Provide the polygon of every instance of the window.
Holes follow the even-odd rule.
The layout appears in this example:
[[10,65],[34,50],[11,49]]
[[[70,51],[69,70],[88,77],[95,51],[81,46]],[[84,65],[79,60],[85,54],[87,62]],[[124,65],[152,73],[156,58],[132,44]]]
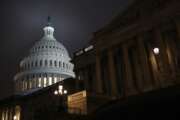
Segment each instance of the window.
[[29,87],[31,90],[32,86],[32,80],[30,80],[29,83]]
[[57,66],[57,61],[54,61],[54,64],[56,68]]
[[28,70],[30,67],[30,63],[28,61]]
[[50,60],[50,66],[52,66],[52,60]]
[[61,67],[61,61],[59,61],[59,67]]
[[42,66],[42,60],[40,60],[40,66]]
[[57,77],[54,77],[54,83],[57,83]]
[[46,87],[47,83],[47,77],[44,77],[44,87]]
[[63,68],[65,68],[65,63],[63,61]]
[[38,62],[36,60],[35,65],[36,68],[38,66]]
[[27,88],[27,82],[25,80],[24,85],[25,83],[24,90],[28,89]]
[[33,60],[31,63],[31,67],[35,66],[34,65]]
[[45,60],[45,66],[48,66],[48,62],[49,61]]
[[52,77],[49,77],[49,85],[52,85]]
[[41,77],[39,77],[38,80],[38,87],[41,87]]

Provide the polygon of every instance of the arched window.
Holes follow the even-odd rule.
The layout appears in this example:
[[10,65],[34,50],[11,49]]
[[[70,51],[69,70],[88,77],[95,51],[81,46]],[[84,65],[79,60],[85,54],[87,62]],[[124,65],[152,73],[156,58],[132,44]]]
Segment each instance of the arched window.
[[30,67],[30,63],[28,61],[28,68],[27,66],[28,70]]
[[39,66],[38,65],[38,61],[36,59],[35,63],[35,67]]
[[34,65],[33,60],[31,63],[31,67],[35,66]]
[[68,64],[66,64],[66,69],[68,69]]
[[59,67],[61,67],[61,61],[59,61]]
[[48,84],[51,85],[52,85],[52,77],[49,77]]
[[57,67],[57,61],[54,61],[54,66]]
[[44,77],[44,85],[42,86],[46,87],[47,83],[47,77]]
[[39,77],[38,80],[38,87],[41,87],[41,77]]
[[65,68],[65,63],[63,61],[63,68]]
[[40,66],[42,66],[42,60],[40,60]]
[[52,60],[50,60],[50,66],[52,66]]
[[54,77],[54,83],[57,83],[57,77]]
[[27,67],[26,62],[24,65],[24,69],[28,68]]
[[48,62],[49,61],[45,60],[45,66],[48,66]]

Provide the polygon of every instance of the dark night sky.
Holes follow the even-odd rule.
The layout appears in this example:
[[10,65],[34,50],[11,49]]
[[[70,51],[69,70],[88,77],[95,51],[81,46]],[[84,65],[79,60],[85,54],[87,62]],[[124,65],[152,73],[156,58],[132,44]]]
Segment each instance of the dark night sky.
[[13,77],[18,70],[18,66],[19,62],[28,52],[29,48],[31,48],[34,42],[40,39],[43,33],[42,29],[46,24],[46,19],[49,14],[52,18],[52,22],[55,29],[55,35],[56,39],[64,44],[71,54],[75,51],[87,45],[88,41],[91,37],[93,32],[97,31],[99,29],[109,22],[133,0],[5,0],[0,2],[0,37],[1,37],[0,42],[0,64],[1,68],[0,71],[1,75],[0,80],[0,99],[13,93]]

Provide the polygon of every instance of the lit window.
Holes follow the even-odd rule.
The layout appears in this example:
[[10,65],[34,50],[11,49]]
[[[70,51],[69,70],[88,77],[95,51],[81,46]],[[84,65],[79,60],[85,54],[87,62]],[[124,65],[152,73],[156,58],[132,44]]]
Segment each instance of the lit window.
[[76,52],[75,55],[78,56],[82,54],[83,54],[83,50],[79,50],[81,51]]
[[39,78],[38,81],[38,87],[41,87],[41,78]]
[[44,87],[46,87],[47,82],[47,78],[45,76],[44,78]]
[[57,77],[54,77],[54,83],[57,83]]
[[25,82],[25,91],[27,88],[27,82]]
[[52,85],[52,77],[49,77],[49,85]]
[[31,90],[32,86],[32,81],[30,79],[29,83],[29,87]]
[[83,50],[85,50],[85,52],[86,52],[92,49],[93,49],[93,45],[91,45]]

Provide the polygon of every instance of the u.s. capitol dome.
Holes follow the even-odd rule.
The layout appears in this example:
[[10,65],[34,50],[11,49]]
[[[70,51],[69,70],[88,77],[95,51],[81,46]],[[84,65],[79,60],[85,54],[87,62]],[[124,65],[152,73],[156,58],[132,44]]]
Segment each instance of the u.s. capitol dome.
[[71,59],[66,48],[59,42],[55,39],[53,34],[54,32],[54,28],[49,24],[43,28],[44,32],[44,36],[40,40],[36,42],[29,52],[29,55],[23,59],[20,63],[20,71],[16,74],[14,78],[15,84],[15,89],[16,93],[26,93],[31,92],[50,85],[54,84],[59,81],[62,81],[67,78],[74,77],[75,77],[75,75],[73,71],[74,66],[71,62],[70,63]]

